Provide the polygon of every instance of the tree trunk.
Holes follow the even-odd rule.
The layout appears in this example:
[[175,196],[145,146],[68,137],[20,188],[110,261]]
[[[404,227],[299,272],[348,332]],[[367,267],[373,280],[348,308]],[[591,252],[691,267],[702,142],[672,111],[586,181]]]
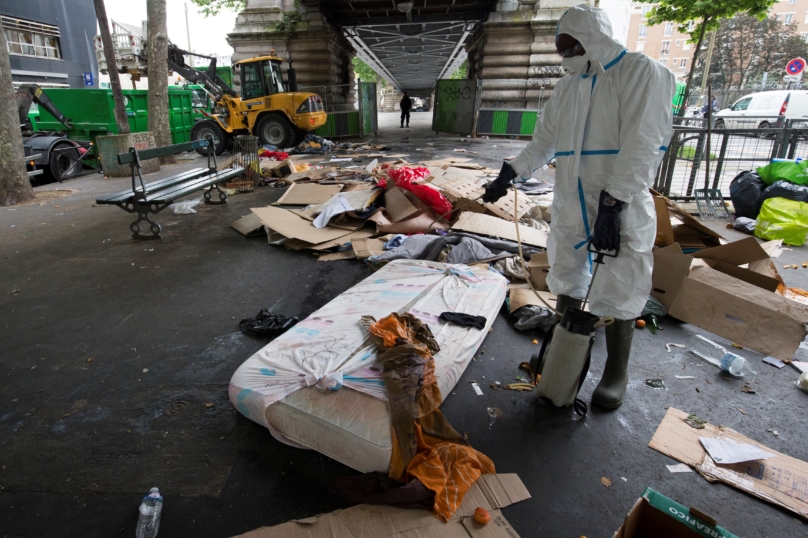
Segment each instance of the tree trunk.
[[693,56],[687,79],[682,105],[678,112],[678,116],[684,117],[691,87],[694,70],[696,66],[698,57],[703,41],[707,24],[710,19],[709,17],[705,17],[702,22],[699,37]]
[[130,129],[124,103],[121,84],[115,57],[115,52],[109,28],[104,2],[104,0],[94,0],[96,14],[99,25],[105,58],[106,59],[115,108],[116,123],[118,127],[119,134],[130,134]]
[[[160,147],[172,144],[169,120],[168,95],[168,44],[166,14],[166,0],[147,0],[148,63],[148,127],[154,136],[156,146]],[[172,164],[176,162],[173,155],[160,157],[161,164]]]
[[34,199],[34,193],[27,174],[19,119],[15,102],[15,93],[13,87],[7,41],[4,32],[0,31],[0,101],[8,104],[0,108],[0,206],[14,205],[26,202]]

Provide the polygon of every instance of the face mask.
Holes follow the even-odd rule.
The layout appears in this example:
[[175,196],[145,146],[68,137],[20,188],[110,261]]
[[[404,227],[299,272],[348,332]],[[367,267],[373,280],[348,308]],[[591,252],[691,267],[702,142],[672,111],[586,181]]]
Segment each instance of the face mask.
[[561,66],[568,74],[575,75],[584,75],[588,70],[589,59],[585,53],[584,55],[567,58],[562,58]]

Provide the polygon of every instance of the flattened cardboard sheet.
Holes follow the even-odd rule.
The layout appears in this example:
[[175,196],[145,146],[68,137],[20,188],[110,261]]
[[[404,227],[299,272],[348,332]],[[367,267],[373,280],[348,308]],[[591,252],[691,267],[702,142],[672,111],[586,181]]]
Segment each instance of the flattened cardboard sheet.
[[[390,538],[520,538],[516,532],[498,510],[531,497],[517,475],[513,474],[482,475],[467,493],[459,509],[447,523],[443,523],[425,510],[411,510],[379,505],[358,505],[350,508],[275,526],[256,529],[234,538],[357,538],[361,537]],[[475,507],[487,508],[492,520],[484,526],[477,523],[472,519]]]
[[[467,212],[463,212],[452,227],[453,230],[458,230],[492,237],[496,237],[513,241],[517,241],[516,231],[514,223],[504,220],[500,218],[482,214]],[[523,225],[519,225],[520,234],[522,243],[537,247],[545,248],[548,236],[545,232],[529,227]]]
[[298,239],[312,244],[316,244],[333,240],[348,234],[349,230],[327,227],[318,229],[314,227],[312,223],[293,213],[284,209],[269,206],[261,208],[251,208],[252,212],[256,214],[264,225],[290,239]]
[[277,202],[278,205],[301,205],[320,204],[327,201],[342,189],[342,185],[321,185],[314,183],[293,183],[286,191]]
[[[710,481],[721,481],[769,502],[792,511],[808,520],[808,463],[778,452],[729,428],[706,423],[704,429],[694,429],[684,422],[688,414],[672,407],[667,412],[648,446],[692,467]],[[716,464],[702,446],[698,437],[710,437],[757,445],[762,449],[776,455],[770,458],[727,465]]]

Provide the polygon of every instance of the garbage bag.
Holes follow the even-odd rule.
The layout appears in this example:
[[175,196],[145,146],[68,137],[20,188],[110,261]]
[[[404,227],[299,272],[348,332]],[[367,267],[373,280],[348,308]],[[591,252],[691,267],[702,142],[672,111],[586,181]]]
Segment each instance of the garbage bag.
[[752,219],[756,219],[763,201],[762,194],[767,187],[766,183],[762,181],[760,177],[757,173],[750,171],[741,171],[732,181],[729,188],[731,200],[737,217],[744,217]]
[[802,246],[808,237],[808,203],[779,198],[772,198],[764,201],[755,226],[755,236],[768,240],[782,239],[784,243],[796,246]]
[[761,178],[767,185],[771,185],[779,180],[784,180],[801,185],[808,185],[808,160],[803,160],[799,162],[786,161],[782,162],[773,162],[763,167],[758,168],[757,171]]
[[261,309],[255,318],[248,318],[242,319],[239,323],[239,328],[242,332],[256,336],[273,336],[281,334],[297,323],[298,317],[288,317],[281,314],[276,314],[270,309]]
[[767,199],[772,198],[784,198],[790,200],[802,202],[808,202],[808,185],[798,185],[785,180],[780,180],[767,187],[763,192],[761,203]]

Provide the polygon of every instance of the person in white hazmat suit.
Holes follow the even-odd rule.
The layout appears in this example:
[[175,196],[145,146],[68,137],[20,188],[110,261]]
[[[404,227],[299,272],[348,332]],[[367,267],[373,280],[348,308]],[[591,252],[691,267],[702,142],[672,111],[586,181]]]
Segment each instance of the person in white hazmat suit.
[[556,170],[548,249],[550,267],[546,285],[558,296],[557,309],[562,312],[568,306],[580,308],[591,281],[594,260],[587,250],[588,243],[601,252],[619,250],[617,258],[606,258],[591,288],[589,310],[599,317],[614,317],[615,323],[605,329],[608,355],[604,374],[592,397],[592,403],[609,409],[621,406],[627,383],[627,369],[635,320],[641,313],[651,290],[652,250],[656,234],[655,208],[649,190],[672,133],[672,101],[676,81],[670,70],[644,54],[627,52],[613,37],[606,11],[581,5],[568,10],[557,23],[556,46],[567,75],[558,81],[536,127],[532,142],[509,164],[505,162],[498,178],[486,188],[485,202],[501,198],[513,178],[530,178],[534,170],[556,157]]

